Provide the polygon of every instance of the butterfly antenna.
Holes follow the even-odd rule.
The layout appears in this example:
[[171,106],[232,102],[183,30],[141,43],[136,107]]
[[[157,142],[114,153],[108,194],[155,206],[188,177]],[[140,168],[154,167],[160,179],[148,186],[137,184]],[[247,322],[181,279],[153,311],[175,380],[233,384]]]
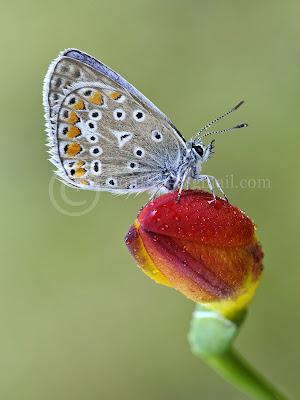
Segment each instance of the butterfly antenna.
[[201,137],[205,137],[214,134],[223,134],[236,129],[244,128],[248,126],[249,125],[245,123],[241,123],[233,127],[215,131],[208,132],[202,135]]
[[[199,136],[202,137],[207,135],[201,135],[203,131],[207,130],[210,127],[214,124],[219,121],[239,108],[244,102],[244,100],[242,100],[236,105],[228,111],[225,113],[219,116],[201,128],[200,131],[194,136],[197,137]],[[236,127],[232,128],[235,129],[235,128]],[[232,129],[231,127],[230,130]]]

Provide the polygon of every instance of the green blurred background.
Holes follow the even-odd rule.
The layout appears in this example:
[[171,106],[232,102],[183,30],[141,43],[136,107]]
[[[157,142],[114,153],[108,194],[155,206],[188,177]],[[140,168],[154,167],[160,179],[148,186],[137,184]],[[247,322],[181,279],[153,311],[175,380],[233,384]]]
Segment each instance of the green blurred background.
[[263,279],[237,343],[240,350],[257,368],[294,398],[300,396],[299,363],[299,206],[299,166],[300,48],[299,1],[158,1],[28,1],[2,1],[0,14],[1,60],[1,138],[4,165],[7,169],[2,178],[1,208],[2,212],[0,290],[0,398],[7,400],[42,400],[122,399],[126,400],[245,399],[191,354],[186,338],[193,304],[175,291],[154,284],[137,269],[123,242],[124,235],[147,197],[116,197],[66,189],[52,179],[52,167],[47,159],[41,94],[43,77],[51,60],[64,48],[75,47],[90,53],[122,74],[166,113],[187,138],[203,124],[243,98],[247,101],[244,107],[219,126],[226,127],[245,120],[251,124],[249,128],[228,136],[217,137],[215,157],[205,167],[205,171],[220,177],[233,174],[236,182],[242,179],[270,179],[271,188],[226,188],[231,202],[246,211],[257,223],[265,254],[265,271]]

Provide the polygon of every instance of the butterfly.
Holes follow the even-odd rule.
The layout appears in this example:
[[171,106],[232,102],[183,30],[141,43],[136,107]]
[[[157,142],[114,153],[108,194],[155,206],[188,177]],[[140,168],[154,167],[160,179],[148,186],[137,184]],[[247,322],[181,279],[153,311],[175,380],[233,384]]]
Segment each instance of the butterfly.
[[136,193],[147,191],[152,192],[178,190],[179,199],[185,183],[189,186],[190,179],[206,182],[215,197],[213,183],[225,195],[217,180],[213,176],[201,174],[201,167],[213,154],[214,140],[207,145],[203,144],[203,137],[213,134],[218,134],[248,126],[244,123],[218,131],[207,132],[208,128],[241,106],[242,102],[204,126],[195,137],[187,142],[169,119],[151,102],[133,86],[118,74],[96,59],[76,49],[66,49],[50,65],[44,81],[43,94],[50,160],[57,168],[56,174],[67,185],[82,189],[113,192],[117,194]]

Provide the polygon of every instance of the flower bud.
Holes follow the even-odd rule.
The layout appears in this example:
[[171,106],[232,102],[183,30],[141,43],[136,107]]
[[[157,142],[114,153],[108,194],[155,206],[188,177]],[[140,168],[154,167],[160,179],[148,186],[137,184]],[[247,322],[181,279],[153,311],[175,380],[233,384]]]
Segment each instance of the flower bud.
[[128,248],[142,270],[156,282],[176,289],[192,300],[220,313],[229,318],[236,318],[238,313],[244,310],[255,292],[262,270],[262,260],[263,254],[256,237],[254,224],[243,212],[222,199],[217,198],[214,202],[212,195],[206,192],[198,190],[183,191],[180,201],[177,201],[178,192],[171,192],[161,196],[150,202],[142,209],[126,236],[125,241]]

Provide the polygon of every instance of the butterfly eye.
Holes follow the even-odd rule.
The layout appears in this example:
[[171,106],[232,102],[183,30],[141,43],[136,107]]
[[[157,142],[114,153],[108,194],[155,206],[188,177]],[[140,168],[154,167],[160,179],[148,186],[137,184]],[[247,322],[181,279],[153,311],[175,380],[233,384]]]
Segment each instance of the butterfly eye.
[[144,121],[145,117],[145,115],[143,111],[141,110],[136,110],[133,112],[133,116],[136,121],[140,122]]
[[113,111],[113,116],[115,120],[122,121],[125,119],[126,115],[125,111],[121,109],[117,109]]
[[163,139],[163,135],[157,130],[153,130],[151,136],[153,141],[157,142],[161,142]]
[[193,145],[193,148],[197,153],[200,157],[202,157],[204,153],[203,147],[200,145]]

